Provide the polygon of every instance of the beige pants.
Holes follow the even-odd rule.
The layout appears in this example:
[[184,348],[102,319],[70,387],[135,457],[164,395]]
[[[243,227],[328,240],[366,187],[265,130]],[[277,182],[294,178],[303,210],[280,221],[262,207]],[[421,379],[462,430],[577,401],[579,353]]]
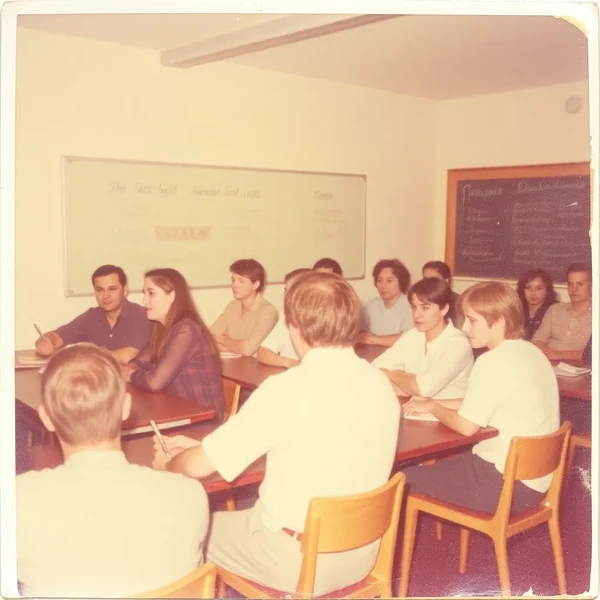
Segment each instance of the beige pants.
[[[302,559],[301,543],[282,531],[273,532],[265,526],[261,517],[261,507],[259,499],[253,508],[246,510],[214,513],[206,551],[206,559],[225,569],[252,581],[284,591],[291,592],[296,591]],[[371,571],[375,561],[379,544],[378,541],[363,547],[341,553],[320,554],[318,558],[314,591],[315,595],[320,595],[359,581]]]

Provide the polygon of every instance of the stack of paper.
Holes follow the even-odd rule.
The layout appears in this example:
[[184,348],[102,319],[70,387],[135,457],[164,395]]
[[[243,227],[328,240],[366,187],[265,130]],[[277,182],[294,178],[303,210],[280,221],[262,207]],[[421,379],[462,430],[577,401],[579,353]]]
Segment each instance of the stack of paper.
[[48,359],[46,358],[33,355],[28,356],[20,356],[16,357],[15,366],[17,368],[35,368],[44,367],[48,364]]
[[565,362],[561,362],[554,367],[555,373],[560,376],[570,377],[574,377],[590,373],[592,371],[588,368],[582,367],[576,367]]
[[233,352],[227,351],[221,351],[220,354],[221,359],[225,359],[236,358],[241,357],[241,354]]

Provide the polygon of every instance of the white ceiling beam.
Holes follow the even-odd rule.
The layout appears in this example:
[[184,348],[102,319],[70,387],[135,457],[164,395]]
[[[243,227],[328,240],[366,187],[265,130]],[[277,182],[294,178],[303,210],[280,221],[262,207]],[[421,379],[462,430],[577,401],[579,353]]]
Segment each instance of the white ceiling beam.
[[238,56],[342,31],[401,16],[390,14],[371,15],[287,15],[278,19],[224,34],[208,39],[161,51],[161,64],[165,66],[185,68],[227,59]]

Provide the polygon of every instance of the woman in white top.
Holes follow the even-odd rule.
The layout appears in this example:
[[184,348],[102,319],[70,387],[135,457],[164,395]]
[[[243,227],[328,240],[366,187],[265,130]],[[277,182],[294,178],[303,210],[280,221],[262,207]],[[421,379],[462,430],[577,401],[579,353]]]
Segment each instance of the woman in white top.
[[378,261],[373,270],[373,277],[379,296],[369,301],[365,307],[363,315],[364,325],[364,330],[360,332],[357,341],[361,343],[391,346],[399,339],[401,334],[413,327],[411,312],[406,293],[410,285],[410,274],[402,262],[397,259],[386,259]]
[[448,317],[452,295],[451,287],[442,279],[431,278],[420,280],[412,286],[407,295],[412,311],[412,316],[415,327],[404,334],[394,345],[373,361],[373,365],[381,368],[391,381],[398,395],[433,398],[452,408],[458,408],[465,394],[468,380],[473,364],[473,353],[469,342],[463,333],[454,327],[452,322]]
[[[482,427],[491,426],[498,430],[499,435],[476,444],[471,451],[438,461],[435,465],[412,467],[404,470],[409,493],[418,492],[461,506],[490,513],[495,512],[503,482],[502,475],[511,439],[516,436],[536,436],[551,433],[559,429],[559,395],[556,377],[550,362],[538,348],[524,339],[524,315],[521,302],[515,291],[507,285],[499,282],[482,282],[467,289],[460,298],[460,307],[465,317],[463,328],[473,348],[488,347],[488,351],[477,359],[471,373],[465,397],[458,411],[451,410],[432,400],[410,400],[404,407],[406,414],[431,412],[441,422],[452,429],[467,436],[473,435]],[[515,482],[511,512],[518,513],[537,505],[541,501],[551,482],[552,475]]]

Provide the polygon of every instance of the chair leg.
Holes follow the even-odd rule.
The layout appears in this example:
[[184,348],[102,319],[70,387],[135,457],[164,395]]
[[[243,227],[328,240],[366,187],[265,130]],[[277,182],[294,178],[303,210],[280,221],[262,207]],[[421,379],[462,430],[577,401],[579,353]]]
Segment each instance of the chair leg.
[[568,478],[570,475],[575,453],[576,448],[576,444],[571,440],[568,451],[565,470],[565,476]]
[[221,599],[225,598],[225,584],[221,578],[221,577],[217,576],[216,597],[216,598]]
[[442,539],[443,532],[442,521],[440,520],[436,520],[435,525],[435,532],[437,541],[441,541]]
[[465,574],[467,568],[469,548],[470,536],[470,529],[462,527],[460,534],[460,551],[459,570],[460,574]]
[[225,500],[226,508],[227,511],[235,511],[236,509],[236,504],[235,499],[233,493],[234,492],[230,490],[226,492]]
[[510,596],[510,582],[508,560],[506,542],[506,538],[494,539],[494,545],[498,568],[501,590],[503,596]]
[[398,597],[406,597],[411,566],[412,556],[414,547],[418,517],[418,510],[411,506],[410,497],[408,497],[405,518],[403,544],[400,577]]
[[559,589],[559,592],[562,596],[567,594],[565,567],[564,560],[558,515],[555,513],[552,518],[548,522],[549,530],[553,551]]

